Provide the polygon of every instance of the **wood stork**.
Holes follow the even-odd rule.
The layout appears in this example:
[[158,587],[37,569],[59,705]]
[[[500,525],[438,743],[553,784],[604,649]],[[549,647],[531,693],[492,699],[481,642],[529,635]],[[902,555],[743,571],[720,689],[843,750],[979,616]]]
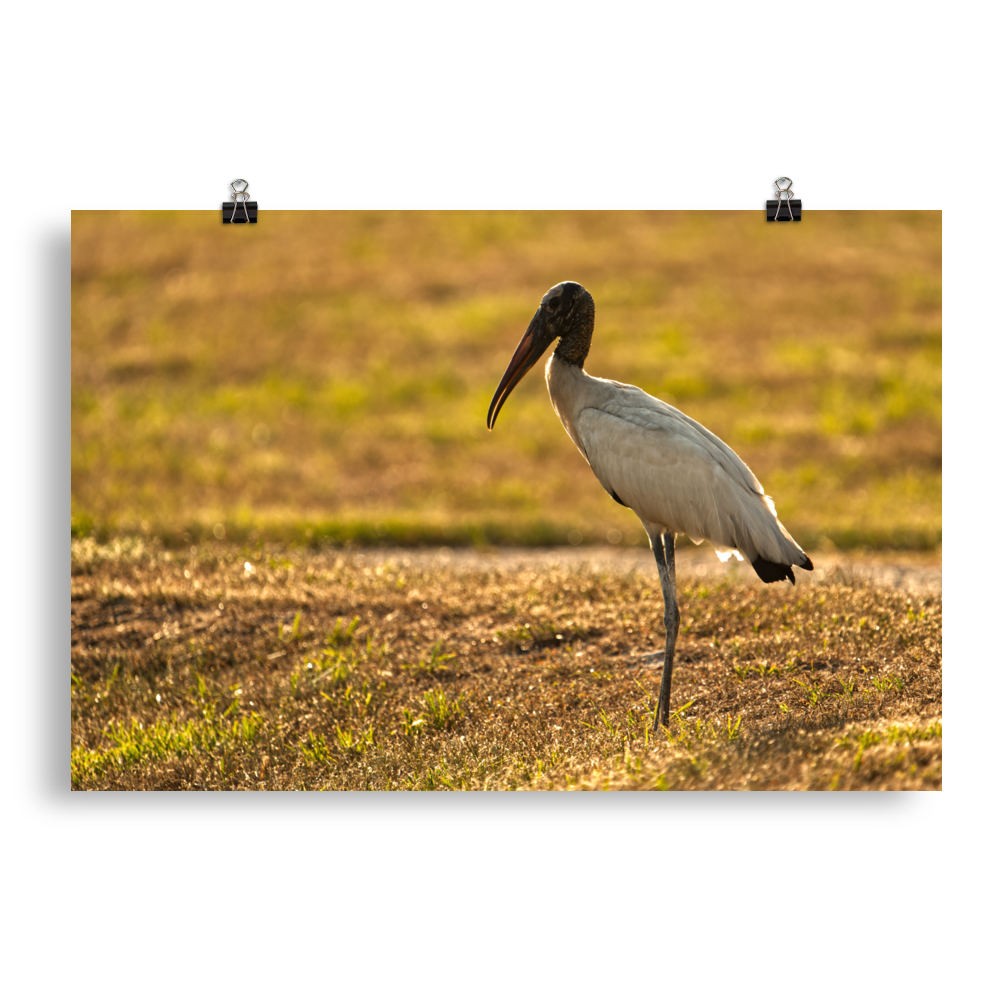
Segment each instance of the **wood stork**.
[[679,618],[676,596],[674,548],[676,534],[685,533],[697,544],[707,539],[724,561],[734,554],[748,561],[766,584],[786,579],[795,584],[793,565],[812,571],[813,564],[778,519],[774,505],[752,472],[723,441],[681,411],[631,385],[591,376],[583,370],[594,328],[595,306],[592,295],[578,282],[564,281],[547,290],[504,374],[488,409],[487,424],[491,430],[505,399],[555,339],[559,341],[544,370],[551,403],[569,435],[611,498],[637,513],[649,537],[658,569],[665,609],[666,648],[654,730],[669,723],[670,688]]

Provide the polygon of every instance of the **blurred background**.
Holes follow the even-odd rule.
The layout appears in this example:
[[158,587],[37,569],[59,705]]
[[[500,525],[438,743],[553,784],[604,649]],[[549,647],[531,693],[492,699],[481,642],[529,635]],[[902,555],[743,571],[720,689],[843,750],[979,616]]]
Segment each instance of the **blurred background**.
[[941,212],[805,212],[799,224],[766,224],[762,212],[272,212],[262,208],[257,226],[222,226],[219,212],[74,212],[72,226],[72,528],[74,536],[144,533],[175,545],[216,538],[250,542],[457,544],[648,544],[637,518],[606,495],[550,408],[541,361],[507,400],[493,432],[485,430],[488,402],[543,293],[561,279],[581,281],[596,298],[597,326],[586,368],[592,374],[635,384],[677,406],[731,444],[774,497],[780,517],[804,547],[936,549],[941,543]]

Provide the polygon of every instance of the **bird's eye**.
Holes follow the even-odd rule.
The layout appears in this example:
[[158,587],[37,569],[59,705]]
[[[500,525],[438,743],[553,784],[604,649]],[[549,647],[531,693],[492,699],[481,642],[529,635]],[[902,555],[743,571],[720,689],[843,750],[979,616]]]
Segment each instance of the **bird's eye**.
[[560,299],[557,297],[552,297],[545,305],[550,309],[555,309],[559,303]]

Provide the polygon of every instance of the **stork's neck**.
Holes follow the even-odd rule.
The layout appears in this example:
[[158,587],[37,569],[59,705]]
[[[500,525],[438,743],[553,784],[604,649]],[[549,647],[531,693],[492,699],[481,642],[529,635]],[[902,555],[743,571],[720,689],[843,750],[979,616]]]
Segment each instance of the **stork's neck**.
[[585,298],[576,305],[573,318],[573,325],[559,340],[554,353],[556,358],[582,369],[590,347],[594,328],[595,314],[594,302],[591,296],[585,293]]

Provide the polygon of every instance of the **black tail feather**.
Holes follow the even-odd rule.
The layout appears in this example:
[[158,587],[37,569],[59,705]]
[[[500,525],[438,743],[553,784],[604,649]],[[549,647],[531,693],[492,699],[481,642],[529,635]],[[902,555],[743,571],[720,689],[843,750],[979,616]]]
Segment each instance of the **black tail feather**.
[[[795,579],[793,570],[791,566],[766,560],[761,555],[751,563],[754,569],[761,580],[766,583],[771,583],[786,579],[794,585]],[[801,567],[808,570],[814,569],[810,558],[803,553],[804,562]]]
[[769,561],[760,556],[751,564],[762,581],[769,583],[777,582],[784,579],[789,579],[794,585],[795,579],[791,566]]

